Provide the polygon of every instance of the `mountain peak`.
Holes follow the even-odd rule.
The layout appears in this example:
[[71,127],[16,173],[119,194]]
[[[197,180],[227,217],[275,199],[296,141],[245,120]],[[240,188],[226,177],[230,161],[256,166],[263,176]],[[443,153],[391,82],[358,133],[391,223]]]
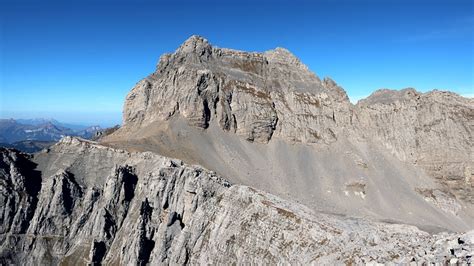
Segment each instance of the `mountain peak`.
[[204,38],[200,36],[196,35],[192,35],[192,36],[188,38],[185,42],[182,43],[177,52],[186,54],[191,53],[196,53],[199,55],[203,55],[205,51],[206,52],[211,51],[212,47],[208,41]]
[[184,41],[182,45],[192,44],[207,43],[208,43],[207,39],[199,35],[191,35],[189,38]]
[[[350,119],[347,110],[350,103],[344,90],[333,81],[328,80],[324,83],[293,54],[289,50],[280,47],[261,53],[214,47],[204,37],[192,35],[174,53],[161,56],[156,72],[138,83],[127,97],[124,109],[124,126],[131,125],[135,129],[178,115],[187,119],[194,126],[205,128],[217,123],[224,131],[232,131],[250,141],[266,143],[274,136],[301,142],[334,142],[341,130],[336,124],[336,115],[339,122]],[[314,108],[318,115],[311,115],[309,110]],[[332,106],[337,110],[322,107],[323,105]],[[300,119],[299,114],[307,115],[305,119]]]
[[397,101],[402,101],[411,100],[423,94],[412,88],[407,88],[400,90],[396,90],[388,89],[380,89],[375,91],[368,97],[360,101],[360,104],[376,104],[374,103],[384,104],[391,103]]
[[308,70],[308,68],[292,53],[287,49],[281,47],[277,47],[277,48],[267,51],[264,53],[268,60],[273,62],[287,64],[297,66],[304,69],[304,70]]

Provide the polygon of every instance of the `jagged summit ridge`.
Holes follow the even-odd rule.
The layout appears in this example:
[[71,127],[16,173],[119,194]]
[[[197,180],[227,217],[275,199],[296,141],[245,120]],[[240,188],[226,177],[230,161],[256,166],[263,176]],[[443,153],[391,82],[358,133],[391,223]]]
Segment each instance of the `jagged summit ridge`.
[[301,62],[297,57],[288,50],[285,48],[279,47],[275,48],[275,49],[264,52],[264,56],[266,57],[268,61],[275,62],[282,64],[286,64],[294,66],[299,68],[304,71],[309,71],[308,67]]
[[282,47],[277,47],[274,49],[266,51],[262,53],[256,52],[247,52],[233,49],[225,48],[221,48],[211,45],[208,40],[198,35],[193,35],[182,43],[176,51],[176,54],[186,55],[187,54],[193,54],[208,59],[210,54],[227,55],[232,56],[244,56],[257,58],[266,60],[266,61],[295,66],[299,67],[303,70],[309,71],[306,65],[305,65],[293,54],[287,49]]
[[175,53],[163,55],[160,59],[156,72],[139,82],[127,97],[124,109],[124,128],[139,128],[157,121],[162,121],[178,115],[187,119],[193,126],[205,128],[215,124],[225,131],[230,131],[250,141],[267,142],[274,136],[297,142],[333,142],[341,131],[342,124],[350,124],[348,113],[350,105],[346,92],[333,81],[328,79],[322,81],[286,49],[280,48],[262,53],[248,52],[212,47],[206,39],[198,36],[192,36],[179,47]]

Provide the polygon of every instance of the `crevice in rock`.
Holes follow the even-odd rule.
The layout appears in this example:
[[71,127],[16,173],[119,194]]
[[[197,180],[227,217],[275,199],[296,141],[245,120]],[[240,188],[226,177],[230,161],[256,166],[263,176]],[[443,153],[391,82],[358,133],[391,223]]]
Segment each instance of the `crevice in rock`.
[[120,167],[119,169],[121,177],[122,177],[121,182],[123,183],[124,193],[124,201],[130,202],[133,199],[134,195],[135,188],[138,181],[138,177],[135,174],[133,168],[129,166],[124,166],[126,167]]
[[101,265],[101,263],[106,254],[107,250],[106,244],[102,241],[97,242],[95,241],[94,241],[92,246],[91,253],[91,264],[94,265]]
[[22,220],[19,233],[26,233],[32,219],[36,210],[39,198],[38,198],[42,185],[42,181],[41,172],[36,170],[35,171],[37,164],[31,161],[22,154],[18,154],[17,159],[15,163],[17,168],[20,173],[24,178],[24,187],[29,197],[28,201],[31,202],[26,211],[26,217]]
[[232,100],[232,92],[229,90],[222,90],[222,94],[223,94],[220,102],[222,110],[220,121],[219,120],[222,129],[226,131],[232,130],[230,129],[232,128],[236,128],[235,116],[232,112],[231,104]]
[[78,197],[82,197],[82,192],[80,187],[75,180],[74,176],[72,173],[66,172],[63,177],[61,191],[62,189],[62,193],[64,209],[65,210],[67,214],[71,214],[76,200],[78,200]]
[[114,237],[117,230],[115,221],[113,217],[107,209],[104,209],[104,224],[103,229],[106,235],[106,237],[108,240],[113,238]]
[[91,190],[89,200],[90,203],[86,208],[80,217],[77,223],[77,229],[75,230],[80,230],[86,224],[92,213],[95,205],[101,194],[98,188],[92,187]]
[[206,75],[201,75],[197,83],[197,91],[198,95],[201,95],[202,93],[208,86],[207,80],[208,76]]
[[203,128],[208,128],[210,119],[211,117],[211,112],[209,108],[207,99],[204,99],[203,102],[203,120],[204,118]]
[[217,104],[219,103],[220,99],[219,94],[220,96],[220,88],[221,84],[218,78],[214,75],[212,76],[213,80],[213,81],[216,87],[216,91],[215,94],[216,96],[213,102],[214,114],[217,118]]
[[140,214],[143,220],[148,221],[150,220],[152,215],[153,209],[149,204],[149,202],[147,198],[144,199],[146,200],[142,202],[140,210]]
[[119,193],[119,197],[115,197],[115,200],[112,200],[107,206],[107,208],[115,219],[115,223],[117,224],[117,228],[120,229],[122,225],[128,214],[129,209],[131,201],[135,196],[135,192],[136,186],[138,182],[138,178],[135,173],[135,169],[128,165],[123,166],[116,167],[115,177],[117,182],[114,186],[114,190],[119,190],[114,193]]
[[220,100],[218,93],[213,103],[213,106],[214,116],[218,117],[217,116],[217,105],[219,101],[219,98]]
[[273,119],[273,124],[271,126],[267,141],[268,142],[270,141],[276,128],[279,121],[279,119],[278,114],[276,110],[275,104],[276,103],[272,102],[272,111],[274,112],[275,116],[274,121]]
[[144,237],[141,242],[140,244],[140,248],[138,256],[139,264],[140,265],[145,265],[149,263],[150,257],[155,245],[155,241],[152,240],[145,237]]
[[140,210],[141,224],[139,238],[138,265],[145,265],[149,262],[150,256],[153,250],[156,242],[152,240],[154,234],[153,229],[149,237],[147,237],[147,225],[151,220],[153,209],[150,205],[148,200],[147,198],[142,202]]
[[235,114],[232,114],[233,124],[234,134],[237,130],[237,122]]
[[185,226],[185,224],[183,223],[181,215],[176,212],[171,212],[168,218],[167,226],[172,226],[175,222],[179,222],[179,224],[182,230]]

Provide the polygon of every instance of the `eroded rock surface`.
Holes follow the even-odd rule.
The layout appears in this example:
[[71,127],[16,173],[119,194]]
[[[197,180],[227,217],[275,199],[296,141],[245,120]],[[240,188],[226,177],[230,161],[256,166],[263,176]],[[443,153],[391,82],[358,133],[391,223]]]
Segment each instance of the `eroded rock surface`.
[[357,105],[360,124],[360,131],[365,137],[377,140],[401,160],[410,162],[424,169],[461,200],[474,203],[474,99],[466,98],[450,92],[436,91],[421,93],[413,89],[406,89],[401,91],[383,90],[376,91],[369,97],[360,101]]
[[[184,264],[279,263],[316,264],[386,262],[406,263],[411,262],[471,262],[473,247],[472,233],[461,235],[449,233],[431,235],[412,226],[371,222],[367,220],[317,213],[304,206],[246,186],[234,185],[212,172],[197,166],[186,165],[179,160],[167,158],[150,153],[131,153],[102,146],[92,142],[71,138],[65,138],[49,150],[36,155],[34,160],[43,169],[40,176],[33,172],[15,170],[34,164],[23,154],[10,150],[1,150],[2,160],[0,165],[2,197],[13,195],[23,203],[21,210],[2,204],[2,214],[11,213],[2,222],[0,262],[4,264],[12,263],[31,264],[61,264],[84,265],[92,263],[131,265],[158,264]],[[41,190],[29,194],[25,180],[37,180],[41,181]],[[94,171],[90,170],[92,160],[96,160]],[[24,215],[26,209],[32,216]]]
[[266,143],[275,135],[291,141],[302,142],[333,142],[344,127],[350,125],[350,103],[344,90],[333,81],[327,78],[322,81],[286,49],[280,48],[262,53],[253,53],[213,47],[204,39],[198,36],[192,36],[172,54],[166,54],[161,57],[155,72],[138,83],[127,96],[124,108],[124,131],[139,127],[144,127],[153,122],[167,119],[179,113],[193,125],[204,129],[209,127],[209,123],[217,123],[223,130],[234,132],[247,140]]

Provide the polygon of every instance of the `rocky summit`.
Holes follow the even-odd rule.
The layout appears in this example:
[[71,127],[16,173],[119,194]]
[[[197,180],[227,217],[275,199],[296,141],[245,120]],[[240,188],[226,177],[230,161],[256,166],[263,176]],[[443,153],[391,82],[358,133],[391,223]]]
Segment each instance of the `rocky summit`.
[[137,83],[125,99],[122,127],[100,135],[96,142],[67,136],[53,146],[31,155],[11,149],[0,150],[0,264],[124,265],[199,264],[313,264],[422,263],[472,263],[474,252],[474,101],[449,92],[436,91],[421,93],[413,89],[377,91],[354,105],[349,100],[344,90],[329,78],[320,79],[287,49],[279,48],[261,53],[240,51],[215,47],[202,37],[192,36],[173,53],[163,55],[153,73]]

